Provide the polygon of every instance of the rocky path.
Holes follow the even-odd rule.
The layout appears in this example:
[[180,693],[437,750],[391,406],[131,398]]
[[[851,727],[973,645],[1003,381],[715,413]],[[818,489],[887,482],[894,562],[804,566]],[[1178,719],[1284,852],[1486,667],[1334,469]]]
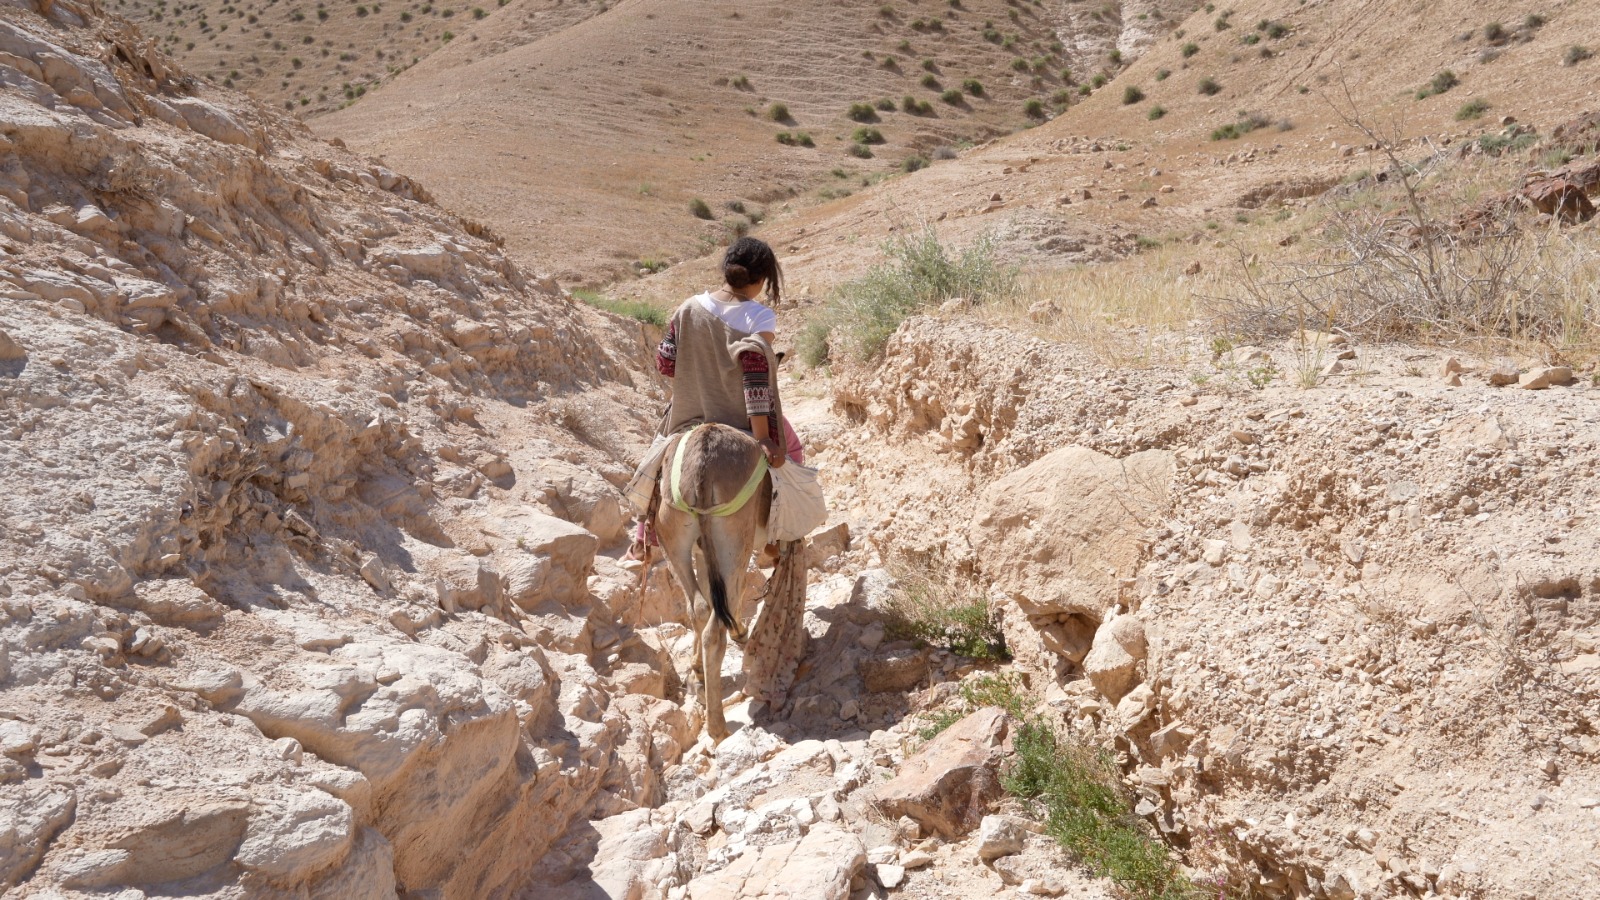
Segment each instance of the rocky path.
[[[1110,896],[1106,883],[1075,870],[1021,801],[1004,797],[999,785],[1015,723],[998,707],[976,708],[959,697],[962,680],[995,675],[947,651],[886,639],[886,602],[896,585],[873,552],[856,539],[846,510],[835,510],[836,520],[813,540],[813,569],[804,623],[809,645],[788,700],[775,710],[740,693],[742,654],[730,645],[723,674],[731,700],[726,708],[732,736],[714,747],[703,737],[661,773],[661,803],[601,818],[573,830],[545,858],[526,896],[562,900],[736,900],[839,900],[890,896],[916,898]],[[664,567],[657,566],[645,604],[671,650],[675,673],[688,671],[690,635],[675,619],[677,596]],[[812,385],[794,384],[788,411],[801,434],[826,436],[839,428],[828,403]],[[601,594],[632,589],[621,577],[633,572],[600,560]],[[961,711],[962,719],[934,736],[927,731],[934,707]],[[828,468],[828,451],[818,447],[809,460]],[[686,700],[694,725],[699,712]]]

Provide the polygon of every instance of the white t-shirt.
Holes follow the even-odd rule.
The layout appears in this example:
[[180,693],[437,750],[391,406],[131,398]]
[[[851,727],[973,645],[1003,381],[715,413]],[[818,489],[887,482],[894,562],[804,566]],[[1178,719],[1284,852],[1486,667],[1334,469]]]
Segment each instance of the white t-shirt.
[[704,308],[714,314],[725,324],[735,331],[746,334],[756,334],[776,331],[777,320],[775,312],[758,301],[752,300],[727,303],[718,300],[709,293],[703,293],[695,298]]

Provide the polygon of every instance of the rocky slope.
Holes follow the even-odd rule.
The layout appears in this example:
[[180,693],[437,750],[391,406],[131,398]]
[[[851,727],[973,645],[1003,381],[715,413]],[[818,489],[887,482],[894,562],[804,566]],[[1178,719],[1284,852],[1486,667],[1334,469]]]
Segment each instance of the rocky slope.
[[[1600,672],[1593,468],[1600,437],[1590,373],[1391,347],[1360,347],[1324,337],[1267,349],[1240,348],[1192,368],[1107,372],[1082,352],[955,320],[913,319],[892,339],[882,367],[849,373],[835,385],[835,400],[852,425],[828,440],[869,545],[913,568],[958,571],[987,593],[1021,666],[1038,677],[1053,716],[1087,740],[1117,748],[1144,814],[1204,871],[1250,896],[1590,896],[1599,878],[1589,862],[1600,835],[1600,746],[1593,719]],[[1308,391],[1249,373],[1334,365],[1321,387]],[[889,459],[869,449],[887,440],[898,449]]]
[[128,889],[199,896],[491,896],[525,883],[540,853],[578,814],[650,802],[654,767],[690,740],[693,722],[658,697],[623,697],[620,682],[661,693],[659,650],[587,590],[596,549],[620,539],[621,454],[640,441],[654,384],[634,368],[638,329],[601,318],[511,265],[488,230],[440,210],[409,178],[313,139],[300,124],[194,81],[130,27],[66,0],[0,11],[0,297],[0,676],[0,888],[24,897]]

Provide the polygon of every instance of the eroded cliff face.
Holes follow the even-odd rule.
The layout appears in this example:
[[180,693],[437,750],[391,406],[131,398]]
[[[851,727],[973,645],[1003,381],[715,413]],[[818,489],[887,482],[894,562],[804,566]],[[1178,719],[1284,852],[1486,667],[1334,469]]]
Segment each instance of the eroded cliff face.
[[26,896],[128,888],[213,896],[489,896],[513,889],[576,815],[633,808],[659,790],[653,771],[688,743],[693,722],[664,696],[663,638],[631,628],[643,619],[590,593],[597,550],[621,538],[623,457],[644,439],[656,384],[633,364],[643,334],[584,308],[507,262],[493,235],[434,206],[420,186],[378,164],[313,139],[298,123],[189,78],[129,27],[74,2],[0,7],[0,635],[0,889]]
[[[1589,850],[1599,838],[1600,740],[1595,737],[1600,635],[1600,534],[1588,516],[1600,430],[1592,381],[1542,366],[1507,388],[1491,360],[1454,359],[1414,348],[1357,346],[1323,334],[1283,347],[1239,348],[1214,359],[1195,337],[1190,366],[1111,371],[1082,350],[1023,337],[957,317],[914,317],[889,342],[881,365],[839,375],[833,398],[849,424],[828,439],[836,479],[852,483],[840,500],[857,505],[857,532],[888,560],[949,573],[986,592],[1021,667],[1037,678],[1052,716],[1075,735],[1117,750],[1139,809],[1202,875],[1256,896],[1370,897],[1415,894],[1583,897],[1595,890]],[[1294,372],[1307,355],[1354,360],[1315,390],[1251,383],[1247,368]]]

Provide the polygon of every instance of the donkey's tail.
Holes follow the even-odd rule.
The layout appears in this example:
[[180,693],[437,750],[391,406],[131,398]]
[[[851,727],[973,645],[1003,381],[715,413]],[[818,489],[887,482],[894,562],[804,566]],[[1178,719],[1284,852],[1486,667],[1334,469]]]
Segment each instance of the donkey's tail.
[[709,584],[712,608],[715,615],[737,643],[743,643],[745,636],[745,630],[730,611],[726,584],[717,562],[718,556],[708,534],[708,530],[702,527],[699,540],[706,567],[707,580]]

